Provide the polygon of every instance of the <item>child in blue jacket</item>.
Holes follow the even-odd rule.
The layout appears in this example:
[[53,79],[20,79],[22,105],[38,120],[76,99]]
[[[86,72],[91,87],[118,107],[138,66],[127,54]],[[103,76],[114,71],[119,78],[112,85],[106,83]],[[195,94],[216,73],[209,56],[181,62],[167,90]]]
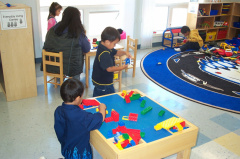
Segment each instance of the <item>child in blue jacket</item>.
[[54,127],[57,137],[61,145],[61,151],[63,156],[67,159],[92,159],[92,152],[91,147],[89,142],[90,138],[90,131],[100,128],[105,118],[106,105],[101,103],[99,108],[99,112],[94,114],[85,111],[81,109],[78,105],[82,103],[82,97],[84,89],[83,84],[79,80],[75,79],[67,79],[62,85],[60,89],[60,93],[63,100],[64,101],[61,106],[58,106],[55,111],[54,116],[55,120]]

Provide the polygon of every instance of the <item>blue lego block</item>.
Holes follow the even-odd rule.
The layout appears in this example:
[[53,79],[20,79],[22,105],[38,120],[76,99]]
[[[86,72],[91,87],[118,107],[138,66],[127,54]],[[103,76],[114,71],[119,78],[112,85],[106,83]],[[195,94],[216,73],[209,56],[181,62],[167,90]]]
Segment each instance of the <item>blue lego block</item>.
[[132,146],[135,146],[136,144],[134,140],[131,140],[130,143]]
[[144,100],[142,97],[137,100],[141,101]]
[[123,121],[119,121],[118,124],[120,126],[125,126],[125,123]]
[[131,144],[128,144],[124,149],[128,148],[132,146]]
[[130,58],[126,58],[125,60],[125,64],[130,64]]

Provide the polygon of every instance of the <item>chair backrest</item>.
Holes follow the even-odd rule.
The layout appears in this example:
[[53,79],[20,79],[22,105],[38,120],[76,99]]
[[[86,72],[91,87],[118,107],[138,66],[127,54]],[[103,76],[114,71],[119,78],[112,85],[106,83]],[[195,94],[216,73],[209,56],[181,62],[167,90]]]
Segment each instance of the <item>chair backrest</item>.
[[137,50],[138,39],[133,39],[129,37],[131,36],[127,36],[127,49],[126,50],[128,53],[131,48],[134,52],[134,58],[136,58]]
[[49,73],[46,70],[46,65],[58,66],[60,70],[59,76],[60,75],[62,78],[63,76],[63,53],[61,52],[57,53],[51,52],[47,52],[47,51],[43,49],[42,54],[43,65],[43,69],[44,73]]

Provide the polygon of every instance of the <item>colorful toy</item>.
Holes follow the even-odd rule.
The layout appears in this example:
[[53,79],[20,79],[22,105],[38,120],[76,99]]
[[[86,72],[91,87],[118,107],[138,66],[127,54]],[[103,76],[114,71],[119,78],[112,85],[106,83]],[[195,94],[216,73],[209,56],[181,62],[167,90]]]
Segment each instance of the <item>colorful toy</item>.
[[[99,112],[99,108],[96,108],[96,112]],[[106,114],[108,114],[108,110],[106,110]]]
[[159,116],[163,116],[165,113],[165,111],[161,110],[158,114]]
[[141,105],[141,107],[145,107],[146,101],[147,100],[142,100],[140,107]]
[[129,113],[129,116],[124,116],[123,115],[122,120],[124,120],[137,121],[138,117],[138,114],[134,113]]
[[121,94],[121,96],[125,97],[127,95],[127,91],[125,90],[123,90]]
[[130,58],[126,58],[125,60],[125,64],[130,64],[130,60],[131,62]]
[[140,94],[133,94],[130,98],[131,101],[136,100],[142,97],[141,96]]
[[105,121],[107,123],[113,121],[117,122],[118,120],[119,122],[119,114],[120,113],[116,112],[113,108],[111,112],[111,117],[105,118],[104,122]]
[[150,106],[146,108],[142,111],[141,112],[142,115],[144,115],[153,109],[152,108],[151,106]]
[[125,95],[125,99],[126,103],[130,103],[131,102],[130,99],[129,95]]
[[173,117],[171,118],[166,120],[162,122],[161,122],[154,126],[154,129],[157,131],[163,129],[161,128],[168,129],[174,126],[176,126],[180,128],[178,129],[183,129],[179,127],[181,126],[177,124],[179,124],[184,121],[180,118]]

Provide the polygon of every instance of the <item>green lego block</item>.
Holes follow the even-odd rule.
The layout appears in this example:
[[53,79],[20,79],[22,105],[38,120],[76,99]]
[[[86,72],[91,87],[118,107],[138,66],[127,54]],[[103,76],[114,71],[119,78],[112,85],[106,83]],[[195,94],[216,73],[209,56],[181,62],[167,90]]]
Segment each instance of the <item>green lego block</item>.
[[130,99],[131,101],[136,100],[142,97],[141,96],[140,94],[133,94],[131,98],[130,96]]
[[126,133],[124,134],[122,134],[122,135],[125,140],[129,139],[129,135]]
[[143,139],[145,137],[145,133],[144,132],[140,132],[140,135]]
[[159,116],[163,116],[165,113],[165,111],[161,110],[158,114]]
[[151,110],[152,110],[152,107],[150,106],[146,108],[142,111],[141,112],[142,115],[144,115]]
[[147,100],[142,100],[140,107],[141,105],[141,107],[145,107],[146,101]]

